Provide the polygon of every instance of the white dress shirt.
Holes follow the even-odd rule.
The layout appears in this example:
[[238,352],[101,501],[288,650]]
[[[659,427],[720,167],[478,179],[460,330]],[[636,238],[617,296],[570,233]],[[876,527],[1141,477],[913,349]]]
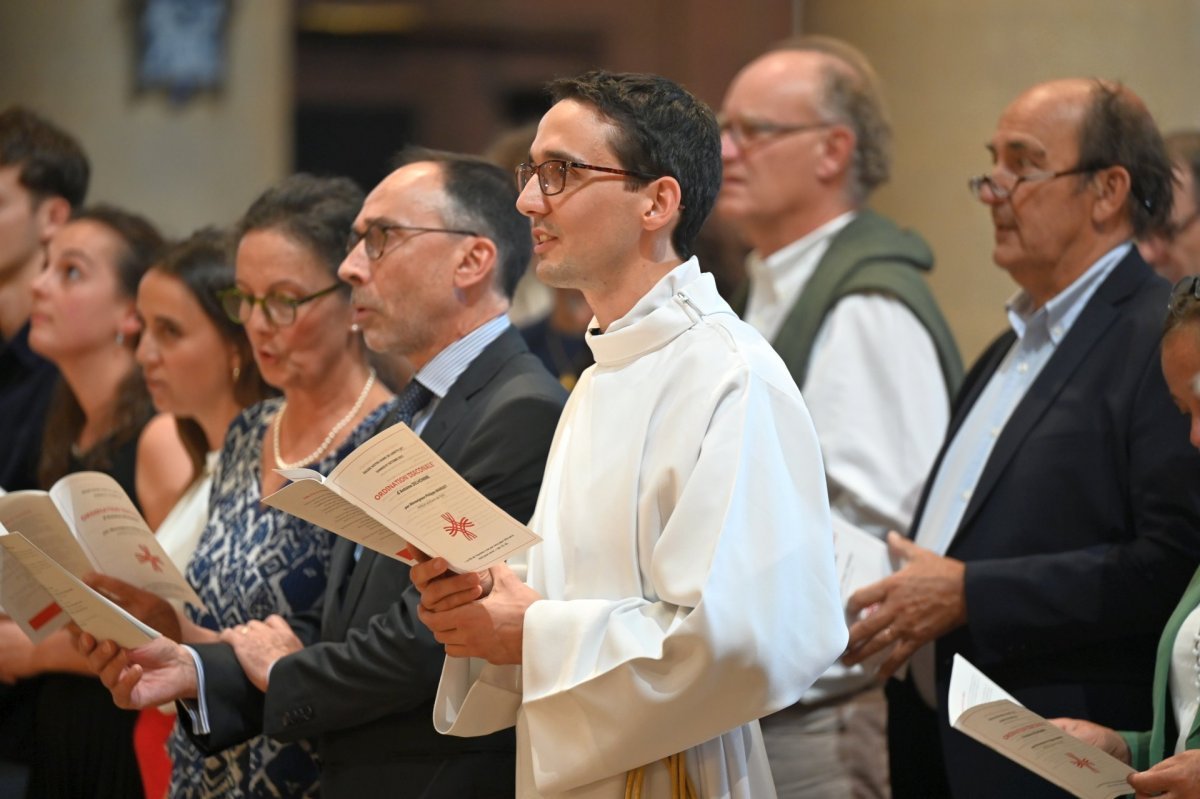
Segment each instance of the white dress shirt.
[[[813,419],[823,455],[833,513],[881,537],[890,529],[907,530],[926,476],[944,436],[950,414],[944,378],[932,338],[916,316],[900,300],[880,294],[855,294],[842,299],[826,316],[816,336],[802,392]],[[752,253],[747,264],[751,284],[745,319],[769,340],[774,340],[836,234],[854,219],[853,211],[835,219],[764,259]]]
[[[943,439],[949,419],[949,401],[936,347],[928,331],[904,303],[888,295],[863,293],[844,297],[827,313],[815,338],[802,393],[815,427],[823,456],[832,513],[881,538],[889,530],[907,531],[926,477]],[[838,217],[764,259],[752,252],[747,264],[751,284],[745,320],[773,341],[838,232],[854,219],[853,211]],[[839,662],[829,669],[803,697],[806,704],[860,691],[873,681],[860,665],[849,669]]]

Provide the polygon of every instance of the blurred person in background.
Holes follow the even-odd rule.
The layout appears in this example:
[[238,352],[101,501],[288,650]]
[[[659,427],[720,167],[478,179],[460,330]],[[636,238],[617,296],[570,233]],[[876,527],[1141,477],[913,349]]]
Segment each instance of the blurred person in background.
[[1187,275],[1200,273],[1200,130],[1187,130],[1173,133],[1163,137],[1174,168],[1174,179],[1172,213],[1166,225],[1144,237],[1138,244],[1142,254],[1158,273],[1172,283],[1176,283]]
[[[154,532],[181,573],[186,571],[206,522],[214,468],[229,425],[241,411],[275,393],[261,380],[245,331],[224,312],[219,294],[234,287],[234,269],[229,237],[214,228],[200,230],[167,250],[162,259],[144,275],[138,287],[137,310],[142,330],[135,355],[157,411],[172,414],[191,463],[191,483]],[[165,797],[170,779],[170,762],[164,745],[175,720],[174,706],[167,705],[161,710],[152,707],[141,712],[135,731],[135,747],[147,797]],[[103,576],[96,580],[103,587]]]
[[[11,491],[37,487],[37,465],[45,414],[58,374],[53,364],[33,351],[28,345],[32,283],[45,264],[47,242],[85,198],[89,180],[89,162],[77,140],[27,108],[13,106],[0,111],[0,489]],[[27,778],[35,682],[31,680],[16,686],[0,685],[0,795],[21,795]]]
[[[725,174],[716,210],[754,249],[747,261],[748,283],[730,304],[775,347],[802,391],[819,438],[832,514],[880,538],[892,529],[906,529],[949,420],[950,398],[961,380],[962,366],[954,339],[925,281],[934,258],[923,238],[869,209],[869,195],[889,179],[891,130],[876,74],[864,55],[843,41],[825,37],[801,37],[783,42],[741,69],[728,88],[722,107],[722,158]],[[887,701],[872,672],[835,664],[796,705],[762,720],[762,730],[778,794],[789,799],[828,797],[887,797],[890,792],[886,746]]]
[[[170,415],[155,416],[133,354],[140,328],[134,301],[141,276],[161,254],[163,242],[155,228],[142,217],[105,205],[82,210],[50,239],[46,266],[32,284],[30,347],[55,364],[61,374],[47,416],[39,469],[39,484],[46,489],[65,474],[85,470],[103,471],[115,478],[154,528],[160,524],[189,481],[189,462]],[[40,675],[33,740],[35,749],[29,795],[39,797],[106,796],[122,797],[141,793],[142,787],[133,750],[134,714],[113,709],[101,685],[90,677],[64,630],[34,646],[11,620],[0,623],[0,673],[8,680]]]

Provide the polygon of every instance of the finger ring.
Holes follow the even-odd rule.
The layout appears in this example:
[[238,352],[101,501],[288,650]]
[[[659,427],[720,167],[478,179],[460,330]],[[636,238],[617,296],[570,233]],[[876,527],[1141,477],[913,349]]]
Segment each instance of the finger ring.
[[242,635],[246,635],[248,632],[246,626],[242,625],[237,629],[239,629],[239,633]]

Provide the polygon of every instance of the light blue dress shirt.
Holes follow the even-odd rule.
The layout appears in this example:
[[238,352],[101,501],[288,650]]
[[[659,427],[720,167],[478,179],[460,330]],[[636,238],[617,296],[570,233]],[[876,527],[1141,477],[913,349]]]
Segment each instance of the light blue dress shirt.
[[942,555],[948,550],[996,442],[1012,414],[1098,288],[1133,245],[1127,241],[1105,254],[1069,286],[1041,307],[1034,310],[1030,296],[1021,290],[1008,303],[1007,313],[1017,339],[969,412],[950,445],[937,473],[914,538],[919,545]]

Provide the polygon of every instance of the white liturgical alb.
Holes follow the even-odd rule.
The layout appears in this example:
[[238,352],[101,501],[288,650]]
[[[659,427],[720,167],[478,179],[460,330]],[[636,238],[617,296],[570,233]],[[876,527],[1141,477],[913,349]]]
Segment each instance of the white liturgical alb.
[[689,775],[702,798],[775,796],[756,719],[794,703],[843,651],[847,637],[835,573],[826,487],[814,428],[793,379],[768,343],[731,311],[693,259],[677,267],[602,335],[588,335],[596,362],[575,387],[556,433],[532,526],[545,540],[527,553],[526,581],[544,597],[525,613],[522,667],[495,667],[476,660],[447,658],[433,716],[439,731],[474,736],[517,724],[517,796],[623,797],[626,771],[647,763],[645,797],[667,796],[667,769],[654,761],[686,749]]

